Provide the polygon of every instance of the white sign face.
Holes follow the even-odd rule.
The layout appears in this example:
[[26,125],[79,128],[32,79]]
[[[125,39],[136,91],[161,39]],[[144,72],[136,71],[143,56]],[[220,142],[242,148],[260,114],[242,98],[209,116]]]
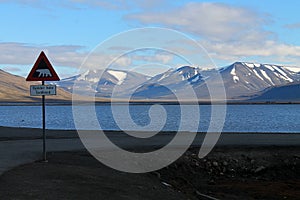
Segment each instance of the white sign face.
[[30,88],[30,94],[31,96],[35,96],[52,95],[56,95],[56,85],[31,85]]

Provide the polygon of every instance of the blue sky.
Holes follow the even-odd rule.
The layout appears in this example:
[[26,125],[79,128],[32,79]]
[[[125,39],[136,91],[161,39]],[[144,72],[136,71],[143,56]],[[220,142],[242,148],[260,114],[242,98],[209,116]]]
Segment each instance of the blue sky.
[[[40,51],[44,50],[62,78],[76,74],[85,57],[100,43],[117,34],[134,28],[153,27],[169,28],[186,34],[204,47],[217,66],[225,66],[237,61],[242,61],[277,64],[293,66],[300,66],[300,26],[299,1],[260,0],[244,1],[239,0],[207,1],[198,1],[144,0],[113,0],[109,1],[95,0],[56,0],[50,1],[40,0],[0,0],[0,10],[1,14],[0,23],[1,29],[0,36],[0,68],[23,77],[27,75]],[[161,51],[152,52],[146,51],[142,57],[139,52],[139,64],[141,64],[141,58],[144,58],[143,65],[150,61],[158,65],[145,69],[144,73],[154,74],[159,71],[157,66],[166,66],[173,67],[184,63]],[[132,65],[137,57],[135,53],[135,56],[127,56],[119,67],[125,69],[127,65]],[[148,54],[151,58],[146,59]],[[120,43],[119,48],[123,48]],[[138,71],[143,72],[143,68]]]

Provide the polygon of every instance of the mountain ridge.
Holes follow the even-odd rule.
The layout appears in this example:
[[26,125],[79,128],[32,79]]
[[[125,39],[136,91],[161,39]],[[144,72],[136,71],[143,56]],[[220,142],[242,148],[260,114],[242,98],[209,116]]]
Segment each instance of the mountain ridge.
[[[188,80],[198,80],[194,83],[185,80],[185,84],[191,84],[199,100],[203,100],[210,101],[210,95],[207,82],[211,88],[215,88],[216,90],[221,89],[222,85],[224,86],[228,100],[247,100],[267,89],[267,88],[280,86],[292,83],[300,83],[300,74],[295,72],[290,71],[282,66],[274,65],[239,62],[236,62],[228,66],[216,70],[206,71],[199,71],[200,74],[196,75]],[[162,97],[167,98],[173,98],[174,96],[167,90],[165,90],[165,94],[161,94],[163,93],[161,84],[169,88],[178,90],[185,95],[189,99],[189,94],[185,92],[184,82],[181,83],[182,88],[175,87],[181,84],[173,84],[164,80],[158,80],[152,86],[148,85],[144,90],[138,92],[145,94],[153,94],[152,98],[159,98],[154,94],[158,94]],[[169,71],[167,74],[162,74],[158,76],[168,78]],[[221,76],[222,80],[216,76],[217,73]],[[147,97],[151,99],[151,96]]]
[[[228,101],[268,101],[276,101],[276,97],[268,100],[268,93],[274,89],[274,91],[281,87],[280,92],[273,93],[278,95],[278,100],[282,99],[293,102],[299,102],[299,97],[287,94],[298,87],[288,85],[300,85],[300,72],[295,72],[284,66],[269,64],[264,64],[245,62],[236,62],[228,66],[219,69],[203,70],[201,68],[188,66],[182,66],[175,69],[172,68],[153,77],[150,77],[136,72],[130,71],[112,69],[102,70],[88,70],[84,73],[63,79],[58,82],[49,82],[49,84],[54,84],[58,85],[58,96],[48,98],[55,101],[71,101],[73,89],[76,93],[85,96],[96,96],[97,100],[110,101],[111,98],[120,100],[128,98],[134,101],[138,101],[142,100],[151,101],[167,100],[176,101],[175,91],[183,95],[188,100],[191,96],[187,90],[187,86],[192,87],[199,101],[210,101],[210,94],[208,90],[207,83],[214,87],[220,87],[220,83],[215,74],[219,73],[223,85],[224,85]],[[2,102],[7,101],[36,101],[39,98],[29,97],[29,88],[30,84],[22,77],[11,74],[0,69],[0,83],[2,90],[0,87],[0,97]],[[280,97],[281,93],[292,98],[290,99]],[[216,99],[211,100],[216,102]]]

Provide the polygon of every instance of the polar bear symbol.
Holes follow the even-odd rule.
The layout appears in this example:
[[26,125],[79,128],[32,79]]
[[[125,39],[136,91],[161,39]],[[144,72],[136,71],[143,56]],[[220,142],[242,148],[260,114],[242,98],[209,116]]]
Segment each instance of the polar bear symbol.
[[49,69],[37,69],[39,70],[35,70],[39,73],[38,77],[52,77],[51,72],[50,73]]

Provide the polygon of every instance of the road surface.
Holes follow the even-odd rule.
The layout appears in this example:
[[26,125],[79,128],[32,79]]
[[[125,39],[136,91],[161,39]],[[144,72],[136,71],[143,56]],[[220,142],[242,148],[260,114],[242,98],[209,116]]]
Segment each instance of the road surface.
[[[41,131],[37,129],[28,129],[8,128],[0,127],[0,174],[19,165],[36,161],[42,158],[42,140],[36,138],[40,137]],[[245,134],[246,133],[240,134],[235,133],[233,134],[222,134],[218,141],[217,145],[222,146],[300,146],[300,134],[257,134],[253,133]],[[47,131],[48,136],[51,139],[47,139],[47,152],[81,150],[85,148],[76,134],[76,131],[56,131]],[[123,134],[115,132],[111,133],[111,139],[117,144],[125,149],[128,148],[142,148],[161,147],[171,140],[175,133],[164,133],[150,140],[144,139],[142,141],[138,140],[133,140]],[[192,146],[199,146],[202,144],[205,134],[198,134]],[[179,148],[185,144],[178,144],[173,148]],[[190,135],[195,133],[186,133]]]

